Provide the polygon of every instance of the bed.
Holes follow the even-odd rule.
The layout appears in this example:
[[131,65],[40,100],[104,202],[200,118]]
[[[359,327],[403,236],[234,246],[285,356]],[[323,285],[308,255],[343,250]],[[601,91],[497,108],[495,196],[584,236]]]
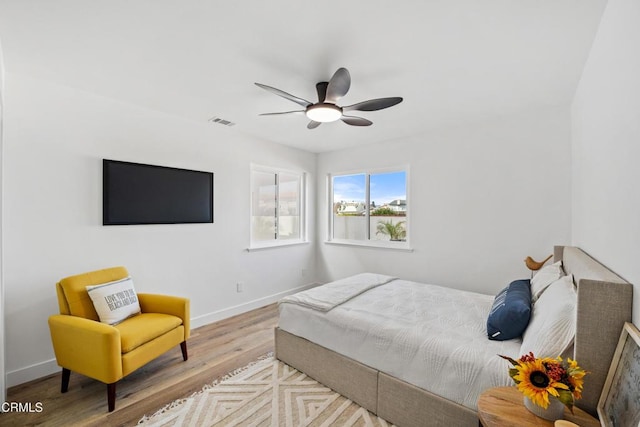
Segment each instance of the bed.
[[[284,299],[279,305],[280,317],[275,333],[277,358],[349,398],[370,411],[399,426],[449,425],[478,426],[476,404],[479,393],[489,387],[512,384],[507,374],[507,365],[497,354],[519,358],[522,342],[519,338],[503,341],[487,340],[486,319],[494,299],[494,295],[485,295],[370,274],[363,277],[345,279],[336,285],[330,301],[314,298],[313,290]],[[632,286],[627,282],[578,248],[555,246],[554,262],[561,261],[566,274],[572,276],[577,288],[572,345],[565,354],[574,357],[589,373],[582,399],[576,405],[595,416],[598,399],[624,322],[631,320]],[[352,286],[352,295],[340,295],[341,290]]]

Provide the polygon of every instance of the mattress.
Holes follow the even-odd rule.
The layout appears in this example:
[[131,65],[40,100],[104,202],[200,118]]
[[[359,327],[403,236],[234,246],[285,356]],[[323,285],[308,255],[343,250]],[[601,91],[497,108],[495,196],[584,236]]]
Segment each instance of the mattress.
[[279,328],[313,342],[397,378],[477,411],[477,401],[481,392],[489,387],[514,385],[508,374],[509,363],[496,355],[500,354],[519,358],[521,340],[491,341],[486,336],[486,320],[493,302],[493,296],[402,280],[394,280],[368,290],[326,312],[283,301],[279,305]]

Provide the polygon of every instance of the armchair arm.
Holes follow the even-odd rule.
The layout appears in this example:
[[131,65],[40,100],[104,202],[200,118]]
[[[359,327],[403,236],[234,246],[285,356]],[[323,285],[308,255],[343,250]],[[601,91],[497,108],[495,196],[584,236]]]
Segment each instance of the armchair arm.
[[137,294],[142,313],[160,313],[173,315],[182,319],[185,330],[185,341],[190,337],[190,300],[186,298],[174,296],[156,294],[142,293]]
[[109,325],[92,320],[70,315],[51,315],[48,320],[52,342],[58,365],[62,367],[98,380],[108,384],[113,383],[122,378],[121,344],[120,333],[117,329]]

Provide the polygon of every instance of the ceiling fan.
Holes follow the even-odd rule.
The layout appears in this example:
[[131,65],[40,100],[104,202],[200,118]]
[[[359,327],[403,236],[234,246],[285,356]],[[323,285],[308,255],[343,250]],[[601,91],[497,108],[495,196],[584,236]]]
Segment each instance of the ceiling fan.
[[302,110],[259,114],[263,115],[304,114],[311,120],[307,126],[308,130],[316,128],[322,123],[340,120],[349,125],[356,126],[370,126],[372,122],[364,118],[343,114],[349,111],[375,111],[390,107],[402,102],[403,97],[393,97],[373,99],[342,107],[335,103],[348,92],[351,82],[349,71],[345,68],[339,68],[328,82],[317,82],[316,87],[319,100],[316,104],[273,87],[258,83],[256,85],[266,90],[296,103],[306,109]]

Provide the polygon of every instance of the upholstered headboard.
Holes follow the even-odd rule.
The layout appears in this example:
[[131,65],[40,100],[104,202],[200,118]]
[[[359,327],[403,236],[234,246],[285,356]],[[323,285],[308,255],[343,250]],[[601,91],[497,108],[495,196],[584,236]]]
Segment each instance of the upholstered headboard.
[[585,378],[583,398],[575,402],[577,406],[595,416],[597,405],[624,323],[631,322],[633,286],[577,247],[554,246],[554,261],[562,260],[566,274],[573,274],[577,290],[577,326],[574,344],[574,357],[583,368],[590,372]]

